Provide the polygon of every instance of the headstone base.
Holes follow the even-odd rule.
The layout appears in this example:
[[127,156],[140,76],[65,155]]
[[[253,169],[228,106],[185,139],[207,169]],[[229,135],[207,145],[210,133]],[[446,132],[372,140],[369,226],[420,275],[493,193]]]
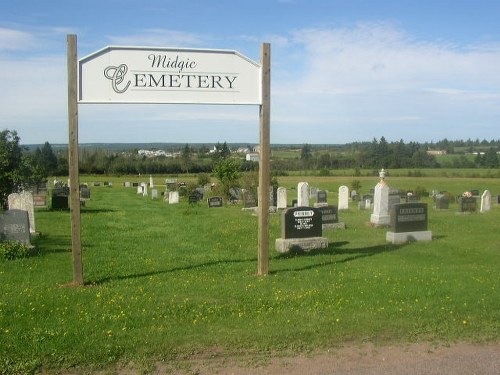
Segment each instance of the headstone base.
[[340,222],[336,223],[322,224],[322,230],[336,229],[340,229],[342,230],[346,229],[346,226],[344,222]]
[[386,226],[390,224],[390,216],[388,215],[382,215],[372,214],[370,218],[370,222],[375,226]]
[[318,208],[323,207],[327,207],[329,204],[326,202],[322,203],[315,203],[314,202],[313,207]]
[[393,232],[386,232],[386,241],[390,242],[393,244],[400,244],[408,242],[419,241],[432,241],[432,231],[416,231],[414,232],[403,232],[399,233]]
[[305,251],[321,248],[328,248],[328,239],[324,237],[310,237],[308,238],[292,238],[286,239],[280,238],[276,239],[275,246],[276,250],[281,253],[285,253],[293,249],[299,249]]

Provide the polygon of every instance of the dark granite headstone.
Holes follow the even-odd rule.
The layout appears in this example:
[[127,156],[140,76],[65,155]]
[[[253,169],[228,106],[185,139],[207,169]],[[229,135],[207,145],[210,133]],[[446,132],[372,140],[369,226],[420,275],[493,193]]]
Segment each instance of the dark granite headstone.
[[200,201],[200,199],[202,199],[199,194],[193,193],[188,196],[188,201],[190,204],[194,204]]
[[287,209],[282,214],[281,239],[297,238],[303,238],[322,237],[322,215],[318,208],[308,207],[303,206]]
[[29,244],[30,242],[30,229],[28,212],[23,210],[14,209],[6,211],[0,213],[0,240],[9,241],[18,241]]
[[458,198],[459,210],[461,212],[476,212],[477,208],[477,202],[476,197],[463,197],[463,196]]
[[209,208],[222,207],[223,205],[223,201],[222,197],[211,197],[207,199],[208,205]]
[[428,216],[427,211],[427,203],[399,203],[401,204],[396,204],[392,207],[391,218],[391,231],[395,233],[410,232],[423,231],[427,231]]
[[132,185],[132,187],[138,187],[139,185],[139,183],[137,182],[133,182]]
[[249,208],[256,207],[258,206],[257,199],[255,195],[252,191],[244,191],[242,194],[243,198],[243,202],[244,208]]
[[80,191],[80,198],[83,199],[90,199],[90,190],[89,188],[85,186],[81,186]]
[[322,222],[322,224],[332,224],[337,223],[339,222],[338,215],[338,206],[333,205],[330,205],[326,206],[318,207],[319,212],[320,211]]
[[399,190],[395,189],[396,190],[391,190],[389,191],[388,206],[390,213],[392,208],[395,204],[400,204],[401,200],[401,194]]
[[69,207],[69,197],[67,196],[52,196],[52,209],[57,210],[61,210],[68,209]]
[[435,203],[436,209],[449,209],[449,198],[447,195],[443,194],[437,194],[435,197]]
[[497,204],[499,204],[500,206],[500,195],[497,195]]
[[480,195],[479,190],[475,189],[471,190],[470,189],[470,193],[471,193],[473,197],[479,197]]
[[317,201],[317,203],[327,203],[327,192],[323,190],[321,190],[317,192],[317,197],[316,195]]
[[54,188],[52,191],[51,205],[52,209],[68,209],[69,207],[69,188],[65,187],[60,187],[62,188]]

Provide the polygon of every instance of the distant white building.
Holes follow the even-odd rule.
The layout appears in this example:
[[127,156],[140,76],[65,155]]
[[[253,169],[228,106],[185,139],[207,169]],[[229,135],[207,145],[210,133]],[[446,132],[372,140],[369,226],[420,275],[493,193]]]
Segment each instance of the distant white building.
[[180,152],[173,153],[171,152],[167,152],[163,150],[138,150],[138,155],[146,156],[147,158],[160,157],[178,157],[180,156]]
[[246,156],[246,161],[260,162],[259,161],[259,153],[247,153]]

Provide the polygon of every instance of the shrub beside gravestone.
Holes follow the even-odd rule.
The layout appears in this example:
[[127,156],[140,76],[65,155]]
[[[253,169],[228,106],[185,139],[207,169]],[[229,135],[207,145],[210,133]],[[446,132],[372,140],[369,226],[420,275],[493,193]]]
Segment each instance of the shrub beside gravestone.
[[23,243],[16,241],[0,241],[0,260],[11,260],[28,257],[34,252],[34,248]]

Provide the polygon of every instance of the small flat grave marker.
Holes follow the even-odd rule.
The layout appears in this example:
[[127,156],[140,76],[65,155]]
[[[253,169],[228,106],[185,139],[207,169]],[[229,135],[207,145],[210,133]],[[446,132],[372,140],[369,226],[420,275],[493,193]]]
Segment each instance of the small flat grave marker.
[[216,197],[211,197],[207,199],[209,209],[210,208],[223,207],[223,198],[218,196],[214,196]]

